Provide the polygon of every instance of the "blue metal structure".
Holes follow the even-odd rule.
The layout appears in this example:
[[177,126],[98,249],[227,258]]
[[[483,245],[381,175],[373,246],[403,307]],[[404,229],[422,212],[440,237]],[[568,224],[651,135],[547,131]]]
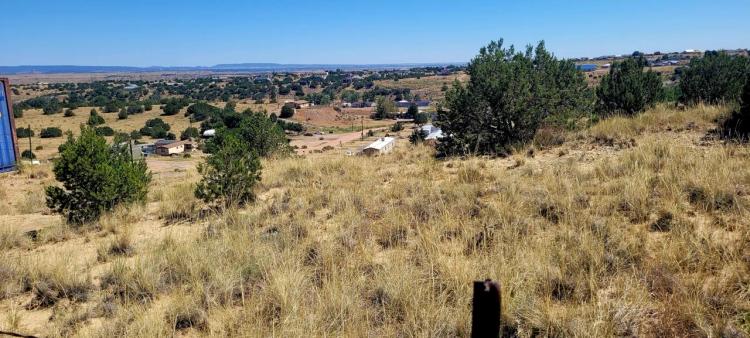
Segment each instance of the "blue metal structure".
[[15,129],[14,117],[12,113],[12,106],[10,99],[9,89],[10,85],[7,79],[0,79],[0,173],[7,172],[15,170],[18,158],[18,150]]

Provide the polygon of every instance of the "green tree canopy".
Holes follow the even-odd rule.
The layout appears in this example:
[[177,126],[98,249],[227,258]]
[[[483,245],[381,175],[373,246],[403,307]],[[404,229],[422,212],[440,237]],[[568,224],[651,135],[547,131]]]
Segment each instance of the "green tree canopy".
[[250,146],[232,134],[226,136],[217,151],[209,156],[204,163],[199,164],[198,171],[203,177],[196,187],[195,196],[209,203],[217,203],[224,206],[241,205],[254,199],[253,187],[261,178],[261,166],[259,158]]
[[597,105],[598,111],[603,114],[634,114],[642,111],[656,103],[664,95],[662,82],[658,74],[650,70],[643,72],[647,62],[642,56],[635,58],[629,58],[621,62],[615,62],[611,67],[608,74],[604,77],[596,92],[598,100]]
[[689,66],[681,71],[680,81],[681,101],[690,104],[701,102],[713,104],[728,101],[734,101],[739,99],[748,73],[750,73],[750,63],[747,57],[730,56],[723,52],[706,52],[702,58],[691,59]]
[[50,186],[46,188],[47,204],[54,211],[63,214],[71,224],[80,224],[96,220],[105,211],[112,209],[119,204],[145,201],[148,186],[151,176],[144,161],[132,161],[127,150],[108,145],[103,137],[99,136],[93,128],[83,126],[79,138],[69,134],[66,142],[59,147],[61,157],[55,162],[53,170],[56,178],[63,186]]
[[445,105],[439,108],[436,123],[448,137],[443,138],[438,145],[438,155],[460,155],[472,153],[489,154],[504,154],[511,144],[531,139],[541,122],[546,119],[551,121],[589,113],[592,101],[583,75],[571,61],[559,60],[546,50],[542,41],[535,48],[528,46],[525,53],[517,52],[513,46],[505,49],[501,39],[481,48],[479,54],[466,67],[471,80],[465,86],[455,80],[452,88],[446,92]]

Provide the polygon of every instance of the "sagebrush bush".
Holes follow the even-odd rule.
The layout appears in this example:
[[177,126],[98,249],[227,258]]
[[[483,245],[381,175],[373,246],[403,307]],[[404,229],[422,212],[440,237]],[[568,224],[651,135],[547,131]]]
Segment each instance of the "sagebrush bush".
[[54,165],[55,178],[63,185],[46,187],[47,205],[53,210],[64,215],[70,223],[79,224],[97,220],[104,211],[113,210],[117,205],[144,201],[146,196],[151,176],[144,161],[132,161],[126,149],[108,145],[103,137],[99,136],[94,128],[82,126],[80,137],[69,135],[68,140],[60,146],[60,157]]

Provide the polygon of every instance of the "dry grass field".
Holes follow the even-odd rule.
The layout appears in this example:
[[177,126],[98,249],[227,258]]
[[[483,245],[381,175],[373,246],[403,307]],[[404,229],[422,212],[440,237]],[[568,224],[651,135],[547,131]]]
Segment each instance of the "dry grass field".
[[385,88],[411,88],[411,94],[419,94],[423,99],[438,100],[444,97],[444,93],[441,89],[445,83],[449,88],[455,80],[462,82],[468,82],[469,78],[468,74],[460,73],[461,74],[446,76],[430,76],[419,78],[413,78],[401,79],[397,81],[391,80],[381,80],[375,81],[375,85]]
[[[84,229],[71,229],[44,209],[42,187],[54,181],[48,167],[25,167],[21,172],[0,177],[0,330],[48,336],[109,337],[113,336],[392,337],[466,337],[470,334],[471,280],[493,278],[502,284],[504,323],[521,336],[744,337],[750,333],[750,154],[747,145],[727,144],[710,137],[715,118],[727,113],[726,108],[701,106],[682,111],[660,106],[634,118],[609,118],[588,129],[560,135],[563,144],[550,145],[541,138],[507,158],[434,159],[432,148],[410,145],[403,139],[393,153],[375,158],[347,157],[335,152],[264,161],[263,179],[257,188],[257,201],[242,209],[207,212],[191,193],[199,177],[190,164],[176,171],[164,167],[156,174],[147,204],[116,211]],[[32,238],[24,233],[24,227],[47,226]]]
[[[16,118],[16,127],[31,127],[35,134],[31,139],[31,147],[39,159],[48,159],[57,154],[57,147],[66,141],[66,137],[52,138],[39,138],[40,132],[43,128],[52,127],[58,127],[65,132],[70,131],[75,135],[79,134],[81,125],[86,124],[92,107],[81,107],[74,110],[76,116],[64,117],[62,113],[51,115],[44,115],[41,109],[25,110],[22,118]],[[106,125],[118,132],[124,132],[129,133],[134,130],[138,130],[144,126],[147,119],[160,118],[171,126],[170,131],[179,137],[180,133],[190,125],[189,119],[184,116],[184,108],[180,113],[170,116],[161,116],[162,112],[158,105],[154,105],[152,111],[147,111],[141,114],[129,115],[128,119],[118,120],[117,113],[102,113],[100,108],[96,108],[100,116],[105,119]],[[29,138],[18,139],[20,151],[27,150],[29,146]],[[149,141],[148,136],[142,141]],[[198,127],[197,123],[193,126]]]

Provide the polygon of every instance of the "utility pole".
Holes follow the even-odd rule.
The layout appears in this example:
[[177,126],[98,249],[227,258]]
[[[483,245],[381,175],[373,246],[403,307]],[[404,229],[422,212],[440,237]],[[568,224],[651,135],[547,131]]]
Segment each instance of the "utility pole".
[[32,147],[31,132],[30,123],[28,126],[28,130],[29,150],[30,156],[29,160],[33,160],[33,155],[32,157],[33,152]]
[[361,121],[361,139],[364,140],[364,117],[362,117],[364,116],[360,117]]

